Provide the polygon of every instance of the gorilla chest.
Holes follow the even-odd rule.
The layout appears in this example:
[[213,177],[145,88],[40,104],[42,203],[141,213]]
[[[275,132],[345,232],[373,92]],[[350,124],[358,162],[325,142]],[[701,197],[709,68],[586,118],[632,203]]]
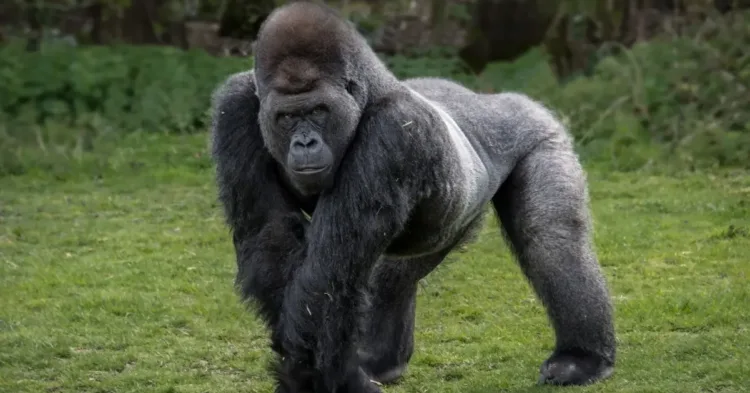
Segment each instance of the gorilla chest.
[[453,247],[464,239],[475,227],[484,207],[492,197],[495,191],[491,183],[489,171],[457,122],[439,105],[414,92],[439,118],[442,124],[434,129],[427,130],[431,139],[444,141],[437,149],[441,151],[441,159],[437,161],[435,166],[419,174],[426,177],[426,186],[417,197],[420,201],[410,215],[404,230],[391,244],[386,253],[396,256],[412,256],[429,253]]
[[389,256],[410,257],[428,254],[455,247],[474,231],[483,212],[483,207],[488,202],[492,195],[486,187],[477,186],[477,183],[482,184],[481,178],[468,180],[463,178],[460,173],[455,171],[448,177],[453,179],[444,179],[426,192],[426,196],[420,202],[411,213],[403,231],[392,241],[386,252]]

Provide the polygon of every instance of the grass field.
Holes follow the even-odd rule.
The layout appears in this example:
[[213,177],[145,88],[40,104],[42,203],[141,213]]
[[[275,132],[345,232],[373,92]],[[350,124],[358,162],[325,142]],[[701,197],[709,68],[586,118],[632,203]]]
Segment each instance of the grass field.
[[[51,173],[0,179],[0,392],[269,392],[272,385],[264,367],[269,359],[266,334],[257,319],[243,309],[233,291],[234,253],[216,201],[211,164],[205,154],[206,137],[134,136],[111,154],[78,165],[61,166]],[[501,240],[495,221],[490,219],[480,239],[465,252],[457,252],[424,282],[419,295],[416,352],[403,382],[385,388],[385,392],[655,392],[750,392],[750,172],[718,171],[711,174],[658,175],[614,173],[592,168],[589,175],[599,255],[613,292],[619,345],[618,368],[610,381],[585,388],[535,387],[539,365],[553,348],[553,338],[542,309]]]

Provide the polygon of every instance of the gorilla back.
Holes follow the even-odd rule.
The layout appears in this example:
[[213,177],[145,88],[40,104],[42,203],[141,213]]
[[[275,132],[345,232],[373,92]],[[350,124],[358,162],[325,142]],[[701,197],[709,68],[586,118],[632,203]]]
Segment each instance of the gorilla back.
[[615,363],[615,344],[609,295],[592,246],[586,180],[565,128],[545,107],[527,97],[512,93],[480,95],[446,79],[426,78],[398,81],[350,25],[325,6],[300,1],[275,10],[263,24],[256,43],[254,70],[230,76],[214,95],[212,138],[219,194],[232,233],[238,264],[237,283],[244,299],[253,300],[272,333],[272,348],[280,355],[276,363],[277,392],[378,392],[380,387],[371,381],[390,382],[402,376],[412,354],[417,282],[435,268],[455,246],[468,240],[479,226],[486,205],[492,203],[520,266],[545,307],[555,333],[556,348],[540,369],[540,382],[555,384],[585,384],[610,376]]

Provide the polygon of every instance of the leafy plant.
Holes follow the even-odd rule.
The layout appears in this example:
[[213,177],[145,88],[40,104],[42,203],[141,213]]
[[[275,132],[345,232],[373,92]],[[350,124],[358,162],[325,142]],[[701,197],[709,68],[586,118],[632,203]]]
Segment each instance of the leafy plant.
[[[450,78],[480,92],[520,91],[544,102],[558,113],[575,137],[579,153],[586,160],[605,160],[618,169],[636,169],[660,160],[687,166],[750,166],[750,50],[750,13],[709,21],[678,37],[663,37],[601,59],[591,77],[581,77],[559,86],[543,52],[536,48],[512,63],[491,64],[480,76],[470,73],[455,53],[445,48],[427,48],[417,53],[382,58],[399,78],[434,76]],[[87,151],[95,150],[126,133],[184,133],[205,132],[208,127],[211,91],[228,75],[251,67],[252,59],[216,58],[201,51],[185,51],[168,47],[98,46],[74,48],[51,44],[36,52],[27,52],[22,43],[12,42],[0,47],[0,175],[22,172],[31,166],[59,169],[61,162],[80,160]]]

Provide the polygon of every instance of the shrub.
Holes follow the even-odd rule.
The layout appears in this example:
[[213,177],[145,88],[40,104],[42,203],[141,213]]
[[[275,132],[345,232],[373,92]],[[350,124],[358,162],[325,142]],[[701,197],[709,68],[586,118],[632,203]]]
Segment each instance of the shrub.
[[184,51],[169,47],[135,47],[131,46],[66,48],[62,47],[48,47],[42,52],[26,52],[18,45],[8,45],[0,48],[0,94],[3,98],[0,107],[9,121],[18,121],[22,124],[44,124],[50,122],[67,125],[80,125],[87,122],[94,113],[112,128],[131,131],[140,129],[152,131],[166,130],[184,132],[201,128],[206,125],[206,109],[211,90],[229,73],[248,68],[251,64],[247,61],[230,58],[216,59],[201,51]]
[[571,129],[577,130],[579,144],[584,146],[595,141],[610,141],[626,133],[664,147],[666,158],[700,166],[714,166],[735,165],[750,167],[750,93],[750,19],[747,15],[729,19],[710,39],[688,36],[657,40],[639,45],[620,55],[604,59],[598,66],[592,78],[576,80],[550,96],[550,101],[576,123]]
[[18,42],[0,46],[0,170],[0,174],[21,172],[26,165],[18,161],[54,164],[60,157],[67,158],[92,148],[97,139],[124,132],[187,132],[204,131],[207,127],[211,91],[229,74],[251,67],[252,63],[246,59],[228,58],[217,59],[201,51],[185,51],[170,47],[146,47],[128,46],[71,48],[63,46],[46,45],[41,52],[27,52]]
[[[591,77],[581,77],[562,85],[558,84],[543,52],[536,48],[514,62],[492,64],[480,75],[471,75],[455,54],[442,48],[383,59],[399,78],[423,76],[449,77],[482,92],[513,90],[524,92],[543,101],[558,112],[576,138],[578,149],[584,159],[605,160],[620,169],[636,169],[658,159],[696,166],[750,165],[750,49],[750,14],[737,14],[718,24],[711,21],[682,37],[663,37],[601,60]],[[0,47],[0,174],[23,172],[29,165],[53,169],[62,159],[80,158],[83,152],[94,149],[124,132],[204,132],[208,129],[210,93],[228,74],[251,68],[251,59],[215,58],[201,51],[185,51],[168,47],[139,47],[127,46],[74,48],[47,45],[41,52],[26,52],[21,44],[11,43]]]
[[560,86],[553,82],[551,70],[540,60],[544,56],[532,53],[511,65],[495,66],[493,75],[484,79],[494,85],[495,90],[520,89],[547,103],[561,115],[576,138],[579,151],[586,159],[606,159],[620,169],[635,169],[655,160],[664,160],[694,167],[739,166],[750,167],[750,87],[750,13],[732,15],[721,20],[711,20],[677,37],[662,37],[602,59],[591,77],[580,77]]

